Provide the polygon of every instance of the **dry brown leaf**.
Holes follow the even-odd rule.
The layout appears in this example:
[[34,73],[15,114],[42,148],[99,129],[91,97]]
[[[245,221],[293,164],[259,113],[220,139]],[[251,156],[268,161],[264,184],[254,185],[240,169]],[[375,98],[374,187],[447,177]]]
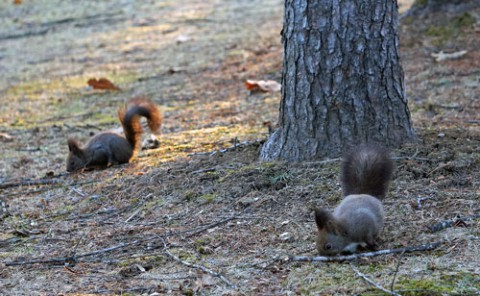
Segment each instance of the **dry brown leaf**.
[[105,78],[99,78],[98,80],[94,78],[90,79],[87,82],[89,86],[90,86],[94,89],[109,90],[120,90],[120,88],[115,85],[107,79]]
[[275,81],[271,80],[266,80],[268,81],[262,80],[248,80],[245,82],[245,86],[246,86],[248,90],[255,91],[253,90],[258,90],[266,92],[279,92],[281,89],[281,84]]
[[14,0],[13,3],[13,4],[18,5],[22,3],[22,0]]
[[5,141],[12,141],[13,139],[13,137],[7,133],[0,133],[0,140]]

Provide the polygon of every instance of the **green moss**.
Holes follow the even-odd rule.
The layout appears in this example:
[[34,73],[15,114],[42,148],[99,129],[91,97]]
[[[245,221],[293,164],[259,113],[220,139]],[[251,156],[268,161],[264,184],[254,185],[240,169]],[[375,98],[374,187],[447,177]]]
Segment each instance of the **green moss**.
[[185,260],[189,262],[195,262],[196,260],[195,255],[190,253],[185,250],[179,250],[179,253],[177,255],[181,260]]
[[159,266],[165,264],[165,257],[154,255],[152,256],[144,256],[137,258],[130,258],[122,261],[117,264],[118,267],[122,267],[122,268],[130,266],[134,264],[138,264],[144,266],[148,265]]
[[135,206],[140,203],[140,199],[136,197],[135,197],[130,200],[129,201],[130,205]]
[[416,0],[413,4],[412,6],[426,6],[428,4],[428,0]]
[[195,245],[199,246],[203,246],[208,245],[211,243],[211,238],[209,237],[201,237],[203,238],[198,238],[200,239],[195,240]]
[[451,26],[452,25],[457,28],[463,28],[471,26],[475,24],[476,24],[476,19],[474,16],[467,12],[466,12],[462,14],[462,15],[454,17],[451,22]]
[[211,248],[209,248],[205,246],[199,246],[201,247],[197,247],[197,252],[200,254],[204,255],[208,255],[213,253]]
[[149,214],[153,212],[153,210],[159,206],[163,205],[165,202],[166,201],[162,198],[157,198],[155,199],[150,201],[145,204],[144,203],[143,209],[145,214]]
[[326,264],[316,265],[318,264],[304,265],[300,264],[298,267],[294,267],[290,275],[290,285],[289,289],[294,289],[298,295],[334,295],[338,294],[343,295],[351,295],[356,294],[357,291],[352,291],[350,287],[358,287],[362,285],[361,280],[357,277],[352,277],[352,273],[350,268],[348,265]]
[[290,173],[289,175],[289,172],[283,172],[279,174],[277,174],[275,175],[270,177],[269,179],[272,184],[276,184],[280,182],[285,182],[289,181],[292,177]]
[[188,190],[184,193],[184,196],[185,200],[190,201],[192,201],[196,199],[197,198],[197,194],[194,191]]
[[431,26],[427,28],[425,32],[426,35],[431,37],[435,37],[447,39],[453,35],[454,33],[454,31],[452,27],[446,26]]
[[409,16],[405,17],[402,21],[403,24],[408,25],[412,24],[415,19],[415,18],[412,17],[412,16]]
[[215,201],[216,197],[216,195],[212,194],[204,194],[200,196],[200,199],[204,200],[205,202],[210,203],[214,201]]
[[449,284],[445,282],[432,279],[422,279],[400,278],[395,285],[397,288],[395,290],[403,295],[409,295],[413,296],[416,295],[420,296],[425,295],[435,295],[445,293],[452,294],[452,288]]
[[118,118],[116,116],[112,116],[115,114],[108,114],[96,113],[92,115],[91,120],[95,121],[95,124],[98,125],[110,125],[115,124],[119,122]]
[[425,31],[425,35],[431,37],[435,38],[437,39],[432,42],[437,45],[441,45],[445,42],[452,39],[461,34],[465,28],[470,27],[476,23],[476,18],[469,13],[467,12],[463,14],[453,18],[445,25],[433,25],[428,27]]

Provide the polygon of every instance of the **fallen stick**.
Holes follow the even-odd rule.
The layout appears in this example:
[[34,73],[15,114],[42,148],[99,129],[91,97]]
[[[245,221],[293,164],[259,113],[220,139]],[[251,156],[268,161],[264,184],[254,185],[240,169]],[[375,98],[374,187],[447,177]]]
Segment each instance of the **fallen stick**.
[[[196,230],[192,230],[193,232],[187,235],[187,237],[191,237],[196,235],[207,230],[235,219],[237,219],[237,217],[228,217],[228,218],[209,224]],[[189,231],[186,232],[190,232],[190,229]]]
[[37,180],[21,180],[18,182],[9,182],[0,184],[0,189],[3,189],[13,187],[28,186],[45,185],[63,183],[63,180],[51,179],[39,179]]
[[355,271],[357,275],[364,279],[366,282],[372,285],[378,289],[390,295],[398,296],[402,296],[400,294],[393,292],[395,291],[390,291],[382,286],[378,284],[369,278],[364,274],[357,269],[354,265],[350,264],[353,271]]
[[23,261],[14,261],[6,262],[4,266],[28,265],[32,264],[41,263],[57,265],[67,265],[65,264],[73,265],[77,262],[77,258],[93,256],[104,253],[111,252],[115,250],[130,246],[148,240],[147,238],[142,240],[136,240],[132,242],[120,244],[115,246],[87,253],[77,255],[73,256],[56,258],[44,259],[35,259]]
[[402,252],[399,257],[397,263],[394,273],[392,281],[390,286],[390,290],[392,291],[394,290],[394,286],[399,270],[401,262],[401,258],[402,259],[405,252]]
[[407,253],[422,251],[427,251],[435,249],[441,245],[440,241],[435,243],[433,243],[415,246],[401,248],[381,250],[372,252],[361,253],[349,255],[331,256],[301,256],[289,255],[288,260],[293,261],[321,262],[351,261],[359,258],[368,257],[373,257],[377,256],[404,252]]
[[178,257],[168,251],[167,246],[165,240],[164,243],[164,251],[169,257],[178,262],[186,266],[193,268],[199,269],[215,277],[217,277],[225,283],[226,283],[228,287],[233,288],[235,288],[235,285],[234,285],[226,278],[222,275],[201,265],[196,264],[187,262],[182,260]]
[[201,156],[205,155],[209,156],[213,156],[220,153],[225,153],[230,151],[235,150],[238,148],[243,148],[252,145],[260,145],[265,141],[263,140],[256,140],[252,141],[245,141],[241,142],[235,141],[233,145],[228,147],[208,152],[196,152],[188,154],[188,156]]
[[15,261],[7,262],[6,261],[5,266],[7,266],[27,265],[40,263],[44,264],[61,265],[65,265],[69,258],[52,258],[50,259],[36,259],[24,261]]
[[480,215],[473,215],[471,216],[463,216],[457,217],[456,216],[454,220],[447,220],[441,221],[432,225],[428,226],[428,228],[433,234],[433,232],[437,232],[446,228],[448,228],[454,226],[464,226],[466,221],[468,221],[475,220],[480,218]]

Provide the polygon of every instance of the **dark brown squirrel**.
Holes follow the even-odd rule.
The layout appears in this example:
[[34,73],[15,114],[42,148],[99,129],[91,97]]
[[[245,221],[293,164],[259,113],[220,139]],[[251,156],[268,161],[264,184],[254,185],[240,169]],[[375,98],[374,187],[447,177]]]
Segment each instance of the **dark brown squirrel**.
[[342,162],[341,183],[344,198],[332,213],[324,209],[315,209],[315,219],[318,230],[316,241],[318,253],[322,255],[335,255],[356,252],[359,246],[366,247],[372,249],[376,247],[376,242],[383,230],[384,214],[382,202],[387,192],[389,183],[392,177],[394,165],[387,149],[371,144],[363,144],[345,155]]
[[162,116],[157,106],[151,101],[141,97],[137,97],[128,101],[126,105],[118,109],[118,116],[123,128],[125,137],[113,132],[103,132],[93,136],[82,148],[76,140],[69,138],[68,141],[69,153],[67,159],[67,171],[72,172],[84,168],[100,168],[129,162],[139,149],[141,136],[143,131],[140,121],[140,116],[146,117],[149,128],[153,133],[157,133],[162,123]]

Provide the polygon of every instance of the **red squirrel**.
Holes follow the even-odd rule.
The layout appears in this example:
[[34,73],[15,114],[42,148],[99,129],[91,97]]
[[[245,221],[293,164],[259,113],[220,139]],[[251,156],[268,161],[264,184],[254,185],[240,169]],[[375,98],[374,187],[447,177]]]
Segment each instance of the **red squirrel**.
[[113,132],[103,132],[93,136],[82,148],[76,140],[69,138],[68,143],[69,153],[67,159],[67,171],[70,172],[85,168],[91,168],[104,167],[117,164],[128,163],[135,154],[139,148],[140,144],[141,135],[143,131],[140,121],[140,116],[146,117],[149,128],[154,133],[158,132],[162,122],[162,116],[157,106],[152,101],[140,97],[131,99],[124,107],[119,108],[118,113],[119,119],[122,125],[125,137]]
[[322,255],[333,255],[349,253],[353,253],[357,251],[358,246],[372,248],[376,247],[376,241],[382,232],[384,221],[384,214],[382,201],[387,192],[389,183],[392,177],[394,166],[393,162],[389,155],[388,151],[384,148],[370,144],[363,144],[346,154],[342,161],[341,183],[344,198],[332,213],[324,209],[315,209],[315,219],[318,230],[316,241],[318,253]]

